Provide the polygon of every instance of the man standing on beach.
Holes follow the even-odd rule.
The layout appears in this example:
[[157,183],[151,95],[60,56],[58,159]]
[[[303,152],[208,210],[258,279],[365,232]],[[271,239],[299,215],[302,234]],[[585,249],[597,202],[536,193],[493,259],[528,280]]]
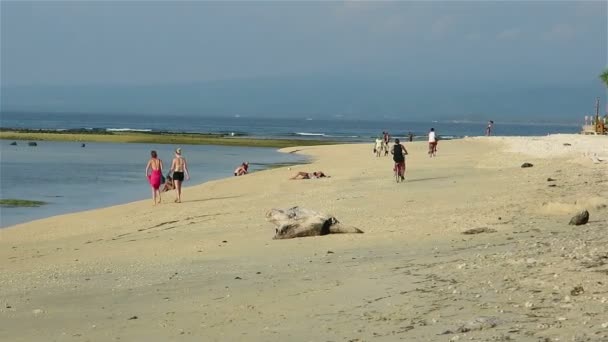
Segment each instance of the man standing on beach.
[[437,143],[437,137],[434,128],[431,128],[429,134],[428,133],[429,140],[428,138],[429,146],[429,152],[428,150],[429,157],[433,157],[437,155],[436,154],[437,148],[436,149]]
[[493,122],[491,119],[488,123],[488,125],[486,129],[486,136],[491,136],[493,127]]

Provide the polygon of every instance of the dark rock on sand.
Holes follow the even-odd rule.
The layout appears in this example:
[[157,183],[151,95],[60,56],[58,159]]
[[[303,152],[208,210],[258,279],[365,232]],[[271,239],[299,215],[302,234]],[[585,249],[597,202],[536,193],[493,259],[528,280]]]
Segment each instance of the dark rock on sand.
[[496,232],[496,230],[491,228],[485,227],[481,227],[479,228],[474,228],[463,231],[462,234],[469,235],[484,233],[491,233]]
[[569,223],[569,225],[583,225],[589,222],[589,211],[585,210],[581,212],[572,217]]
[[296,207],[293,207],[285,210],[279,209],[273,209],[268,212],[266,216],[269,221],[277,226],[274,239],[287,239],[300,237],[319,236],[330,234],[347,233],[362,233],[364,232],[356,228],[343,225],[334,217],[308,209]]
[[555,181],[557,180],[550,177],[546,179],[548,180],[546,181],[551,182]]
[[521,166],[521,168],[526,168],[533,167],[533,164],[526,162],[527,163],[523,163]]
[[549,184],[548,187],[555,187],[558,185],[554,184]]
[[37,143],[35,142],[30,142],[29,141],[28,146],[37,146]]
[[571,293],[572,296],[577,296],[584,293],[585,292],[583,287],[581,286],[577,286],[573,288],[570,293]]
[[563,146],[571,146],[571,144],[569,143],[564,143]]

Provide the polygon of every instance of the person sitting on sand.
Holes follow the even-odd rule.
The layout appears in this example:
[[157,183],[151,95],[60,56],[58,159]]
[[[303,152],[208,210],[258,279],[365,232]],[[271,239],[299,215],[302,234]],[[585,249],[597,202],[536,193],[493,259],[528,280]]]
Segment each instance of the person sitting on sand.
[[163,192],[165,192],[176,189],[172,178],[170,175],[167,175],[162,191]]
[[243,162],[234,172],[234,176],[240,176],[244,175],[248,173],[248,167],[249,163],[247,162]]
[[322,178],[326,177],[327,178],[331,176],[329,176],[320,171],[310,173],[306,172],[299,172],[293,177],[289,179],[295,180],[298,179],[311,179]]

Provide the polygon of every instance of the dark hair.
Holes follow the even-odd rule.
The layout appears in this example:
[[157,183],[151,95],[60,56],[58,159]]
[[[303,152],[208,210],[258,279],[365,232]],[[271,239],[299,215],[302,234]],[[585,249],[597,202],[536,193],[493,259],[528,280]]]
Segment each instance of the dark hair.
[[430,131],[434,131],[434,128],[431,128]]
[[399,139],[395,139],[395,144],[399,144],[400,142],[400,140]]
[[157,158],[157,152],[154,150],[152,150],[151,153],[151,157],[153,158]]

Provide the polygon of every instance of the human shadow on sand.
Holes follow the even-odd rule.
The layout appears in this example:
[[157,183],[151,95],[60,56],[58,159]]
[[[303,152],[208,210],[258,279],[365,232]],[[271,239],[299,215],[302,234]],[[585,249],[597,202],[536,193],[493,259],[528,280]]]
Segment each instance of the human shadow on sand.
[[406,183],[418,182],[425,181],[435,180],[442,179],[447,179],[451,177],[443,176],[441,177],[432,177],[426,178],[408,179],[406,177]]

